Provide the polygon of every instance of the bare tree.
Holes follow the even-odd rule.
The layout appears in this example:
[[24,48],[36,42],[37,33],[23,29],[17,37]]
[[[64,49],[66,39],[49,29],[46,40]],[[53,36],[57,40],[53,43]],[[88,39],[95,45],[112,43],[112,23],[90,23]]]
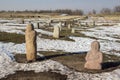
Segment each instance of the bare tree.
[[93,9],[92,12],[92,14],[96,14],[96,10]]
[[88,15],[95,15],[97,13],[96,10],[92,9],[94,10],[88,12]]
[[100,12],[102,14],[111,14],[112,13],[111,9],[107,8],[103,8]]
[[120,12],[120,6],[116,6],[114,9],[114,12]]

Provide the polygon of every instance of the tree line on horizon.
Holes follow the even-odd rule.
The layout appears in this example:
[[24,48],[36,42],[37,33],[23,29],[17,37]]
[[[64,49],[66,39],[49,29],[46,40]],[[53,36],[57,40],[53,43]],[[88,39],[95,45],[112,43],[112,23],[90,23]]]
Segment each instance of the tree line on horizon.
[[[1,10],[0,13],[8,12],[6,13],[57,13],[62,14],[75,15],[84,15],[84,11],[80,9],[75,10],[67,9],[58,9],[54,10],[25,10],[21,11],[7,10],[9,11]],[[97,11],[93,9],[93,10],[88,12],[89,15],[98,14],[120,14],[120,6],[116,6],[112,9],[108,8],[105,8],[101,9],[99,13],[97,13]]]
[[58,9],[56,10],[31,10],[17,11],[12,10],[10,11],[6,11],[4,10],[0,11],[0,13],[8,12],[9,13],[14,13],[12,12],[17,13],[57,13],[62,14],[75,15],[83,15],[84,14],[82,10],[76,9],[78,10],[65,9]]
[[113,14],[120,14],[120,6],[116,6],[112,9],[108,8],[102,8],[99,13],[96,12],[96,10],[93,10],[88,13],[88,14],[104,14],[108,15]]

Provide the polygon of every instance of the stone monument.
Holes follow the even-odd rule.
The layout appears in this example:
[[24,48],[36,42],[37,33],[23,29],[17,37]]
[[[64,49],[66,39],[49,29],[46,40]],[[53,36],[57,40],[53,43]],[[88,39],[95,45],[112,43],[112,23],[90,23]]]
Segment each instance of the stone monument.
[[58,26],[54,26],[53,37],[55,38],[59,38],[60,36],[60,27]]
[[37,50],[36,41],[36,31],[34,31],[33,25],[30,23],[29,23],[26,28],[25,34],[26,48],[26,57],[28,62],[31,61],[35,61],[36,59],[37,52],[36,54],[37,51],[36,48]]
[[91,45],[91,49],[87,54],[85,58],[86,62],[84,66],[84,68],[90,69],[94,69],[98,70],[102,69],[102,68],[101,64],[103,60],[103,56],[101,52],[100,51],[100,45],[98,41],[93,41]]

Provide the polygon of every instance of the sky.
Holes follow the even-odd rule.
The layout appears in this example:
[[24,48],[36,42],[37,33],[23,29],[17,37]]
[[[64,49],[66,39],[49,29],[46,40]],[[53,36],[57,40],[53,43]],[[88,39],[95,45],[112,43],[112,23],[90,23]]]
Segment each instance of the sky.
[[90,11],[94,9],[98,11],[99,11],[103,8],[108,8],[112,9],[114,7],[118,5],[120,5],[120,0],[0,0],[0,10],[45,10],[50,9],[48,10],[61,9],[82,9],[84,11]]

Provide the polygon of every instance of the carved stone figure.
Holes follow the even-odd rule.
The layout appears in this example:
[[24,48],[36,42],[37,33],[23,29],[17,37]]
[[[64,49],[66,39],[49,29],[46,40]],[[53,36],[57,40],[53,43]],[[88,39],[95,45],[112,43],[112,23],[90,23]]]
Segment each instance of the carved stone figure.
[[91,48],[91,49],[87,54],[85,58],[86,62],[84,66],[84,68],[91,69],[98,69],[96,70],[102,69],[102,68],[101,64],[103,60],[103,56],[101,52],[100,51],[100,45],[98,41],[94,41],[93,43],[92,41]]
[[25,36],[26,46],[26,55],[27,61],[35,61],[36,59],[36,57],[37,53],[36,55],[37,50],[35,49],[37,49],[36,42],[36,31],[34,31],[33,25],[29,23],[26,28]]

